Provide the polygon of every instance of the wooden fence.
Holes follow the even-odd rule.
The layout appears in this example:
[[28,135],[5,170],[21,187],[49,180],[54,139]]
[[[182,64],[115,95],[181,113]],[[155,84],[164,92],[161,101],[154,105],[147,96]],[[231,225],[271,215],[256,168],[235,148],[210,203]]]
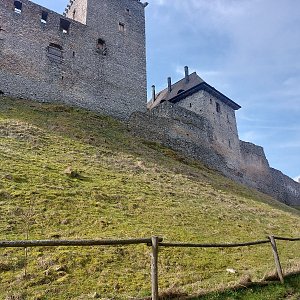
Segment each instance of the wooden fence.
[[50,247],[69,246],[120,246],[129,245],[146,244],[152,247],[151,264],[152,300],[159,300],[159,288],[158,269],[159,247],[166,247],[189,248],[231,248],[255,246],[270,243],[273,254],[278,277],[281,283],[284,283],[284,278],[276,243],[277,240],[292,242],[300,241],[300,238],[290,238],[274,236],[270,236],[266,239],[257,241],[243,243],[221,244],[207,244],[185,243],[164,243],[163,238],[157,237],[138,239],[112,240],[37,240],[29,241],[31,240],[15,241],[0,241],[0,248],[19,248],[40,247],[45,246]]

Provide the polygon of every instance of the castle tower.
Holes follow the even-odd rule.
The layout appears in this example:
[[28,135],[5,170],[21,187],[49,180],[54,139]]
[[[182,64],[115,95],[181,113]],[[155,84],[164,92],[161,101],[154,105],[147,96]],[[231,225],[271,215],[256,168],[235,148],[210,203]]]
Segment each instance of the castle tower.
[[121,119],[126,119],[135,111],[146,111],[146,68],[145,45],[145,21],[144,10],[146,5],[137,0],[71,0],[63,16],[27,0],[0,0],[0,93],[8,96],[19,97],[42,101],[61,102],[82,107],[112,115]]
[[[91,38],[92,43],[91,47],[96,47],[99,54],[97,61],[94,65],[89,67],[94,69],[94,74],[98,73],[97,77],[97,81],[101,87],[99,90],[104,97],[104,101],[107,107],[111,105],[111,101],[118,101],[119,109],[127,115],[137,110],[144,111],[146,104],[146,64],[145,41],[145,17],[144,10],[147,5],[137,0],[71,0],[64,14],[69,18],[85,24],[92,33]],[[99,74],[99,68],[101,68],[101,72]]]
[[[199,120],[205,119],[210,125],[211,129],[210,133],[211,137],[210,144],[216,152],[222,155],[226,160],[227,166],[236,170],[240,167],[241,162],[240,149],[240,143],[238,135],[235,112],[242,107],[211,86],[198,76],[196,72],[189,74],[189,70],[187,66],[183,69],[185,74],[184,78],[177,82],[172,84],[171,76],[167,79],[167,88],[161,91],[157,95],[153,89],[152,101],[148,102],[148,109],[151,110],[159,107],[162,103],[167,102],[173,107],[178,107],[194,113],[199,117]],[[200,127],[195,130],[192,126],[189,126],[189,132],[183,134],[184,139],[196,143],[198,131]],[[203,144],[202,136],[198,135],[199,138],[198,143]],[[189,117],[193,120],[193,114]]]

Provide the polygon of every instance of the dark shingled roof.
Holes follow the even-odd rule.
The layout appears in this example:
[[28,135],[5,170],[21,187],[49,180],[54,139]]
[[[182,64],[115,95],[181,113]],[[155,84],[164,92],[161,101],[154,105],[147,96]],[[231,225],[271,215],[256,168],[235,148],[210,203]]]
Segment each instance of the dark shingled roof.
[[236,103],[214,88],[208,84],[202,79],[195,72],[189,75],[189,80],[187,83],[185,78],[184,78],[172,85],[172,89],[170,93],[167,88],[156,94],[155,101],[150,101],[148,104],[148,109],[152,109],[161,103],[165,101],[169,101],[173,103],[176,103],[185,98],[201,90],[205,90],[206,91],[217,98],[224,103],[231,107],[232,109],[237,110],[242,107]]

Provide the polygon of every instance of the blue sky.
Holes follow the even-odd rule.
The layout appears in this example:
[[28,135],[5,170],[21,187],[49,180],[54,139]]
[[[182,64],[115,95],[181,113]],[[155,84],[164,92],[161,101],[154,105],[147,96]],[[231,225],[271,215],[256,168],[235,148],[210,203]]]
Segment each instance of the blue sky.
[[[148,0],[149,5],[146,9],[147,25],[147,53],[148,89],[154,83],[158,90],[165,87],[167,77],[171,76],[174,82],[183,76],[183,66],[188,65],[191,71],[196,71],[203,79],[233,100],[241,105],[242,109],[237,112],[237,122],[241,139],[263,146],[271,166],[283,172],[293,178],[300,177],[300,0]],[[69,0],[36,0],[34,2],[61,13]]]

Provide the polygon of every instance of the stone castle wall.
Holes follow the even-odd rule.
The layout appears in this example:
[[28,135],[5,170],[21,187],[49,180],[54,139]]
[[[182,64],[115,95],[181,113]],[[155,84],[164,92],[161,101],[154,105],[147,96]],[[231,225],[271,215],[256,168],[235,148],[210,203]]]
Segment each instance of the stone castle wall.
[[[220,151],[220,147],[215,147],[215,125],[207,118],[189,110],[179,106],[165,102],[154,109],[146,113],[137,112],[132,115],[128,124],[129,129],[135,134],[147,140],[160,143],[177,151],[189,157],[200,161],[210,168],[217,170],[226,176],[238,182],[254,188],[264,193],[268,194],[289,205],[300,206],[300,184],[280,172],[270,167],[262,147],[243,141],[239,141],[239,149],[237,154],[228,152]],[[231,162],[235,157],[241,157],[239,165],[235,164],[233,168]],[[227,155],[233,155],[228,158]]]
[[78,1],[74,0],[70,0],[70,2],[65,10],[64,15],[65,16],[69,18],[79,22],[83,24],[86,24],[87,22],[88,8],[88,0],[82,0]]
[[[20,0],[22,7],[22,12],[14,12],[14,0],[0,0],[0,91],[5,95],[42,101],[58,101],[106,113],[122,119],[128,118],[133,111],[145,111],[146,103],[146,78],[144,5],[136,0],[75,0],[72,5],[78,6],[87,3],[86,25],[58,14],[26,0]],[[61,22],[69,24],[68,32],[64,32],[61,27]],[[105,42],[105,54],[99,47],[99,39]],[[41,16],[47,13],[47,22],[41,22]],[[50,44],[61,47],[61,54],[60,49],[54,48],[49,49]],[[85,15],[78,15],[79,20],[84,20]],[[124,25],[124,32],[119,27],[120,23]],[[53,53],[61,55],[61,59],[55,55]]]
[[235,111],[230,107],[206,91],[202,90],[187,97],[181,100],[177,105],[190,111],[194,112],[198,115],[202,116],[209,121],[213,129],[212,133],[213,137],[212,141],[214,149],[226,158],[228,166],[233,169],[237,168],[240,164],[241,159],[240,154],[240,148],[235,115]]
[[184,108],[165,102],[148,112],[144,113],[137,112],[132,115],[128,123],[129,129],[135,134],[145,139],[160,143],[194,159],[199,159],[209,167],[219,171],[231,178],[237,180],[241,175],[238,170],[230,167],[228,163],[228,158],[217,151],[220,147],[215,147],[214,142],[214,128],[208,119]]
[[248,178],[253,182],[255,187],[260,188],[261,178],[259,177],[263,176],[268,177],[270,171],[270,167],[264,152],[263,148],[254,144],[248,142],[240,141],[240,150],[242,158],[242,163],[240,167],[243,173]]
[[299,206],[300,204],[300,185],[292,179],[284,174],[280,171],[270,167],[267,159],[264,152],[263,148],[248,142],[240,141],[241,147],[242,159],[243,157],[241,168],[243,174],[249,185],[261,191],[281,200],[283,202],[290,205]]

